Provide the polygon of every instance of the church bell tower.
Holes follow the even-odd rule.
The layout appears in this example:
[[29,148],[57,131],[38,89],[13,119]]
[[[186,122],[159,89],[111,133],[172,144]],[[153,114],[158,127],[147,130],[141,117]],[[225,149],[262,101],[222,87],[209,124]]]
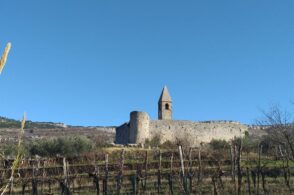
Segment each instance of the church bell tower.
[[158,119],[161,120],[172,120],[172,100],[168,91],[167,87],[165,86],[162,91],[161,95],[158,102]]

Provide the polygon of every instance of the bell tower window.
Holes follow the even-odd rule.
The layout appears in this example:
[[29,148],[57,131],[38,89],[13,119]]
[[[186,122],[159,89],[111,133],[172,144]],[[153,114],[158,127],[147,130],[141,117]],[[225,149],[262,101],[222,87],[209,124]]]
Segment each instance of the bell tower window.
[[165,109],[167,110],[171,109],[170,108],[169,104],[165,104]]

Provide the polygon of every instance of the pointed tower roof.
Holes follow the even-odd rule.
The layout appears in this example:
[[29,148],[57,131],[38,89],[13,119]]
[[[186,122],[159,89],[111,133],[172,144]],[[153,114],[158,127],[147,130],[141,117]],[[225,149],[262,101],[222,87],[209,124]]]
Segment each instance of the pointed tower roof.
[[172,101],[171,97],[167,88],[167,86],[164,86],[163,90],[162,91],[161,95],[159,99],[159,102],[172,102]]

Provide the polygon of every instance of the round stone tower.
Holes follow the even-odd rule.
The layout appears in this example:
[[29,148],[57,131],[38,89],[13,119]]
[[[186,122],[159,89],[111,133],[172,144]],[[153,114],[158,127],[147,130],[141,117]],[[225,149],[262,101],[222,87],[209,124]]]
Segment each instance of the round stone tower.
[[149,116],[148,114],[144,112],[134,111],[130,113],[130,119],[129,143],[140,144],[145,143],[145,141],[148,137],[149,139],[149,120],[150,122]]

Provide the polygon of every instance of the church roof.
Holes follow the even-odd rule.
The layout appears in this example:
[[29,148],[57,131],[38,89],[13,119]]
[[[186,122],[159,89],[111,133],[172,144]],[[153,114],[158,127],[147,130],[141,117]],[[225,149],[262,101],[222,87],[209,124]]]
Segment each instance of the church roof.
[[172,102],[172,100],[168,90],[166,86],[165,85],[162,91],[161,95],[159,99],[159,102]]

